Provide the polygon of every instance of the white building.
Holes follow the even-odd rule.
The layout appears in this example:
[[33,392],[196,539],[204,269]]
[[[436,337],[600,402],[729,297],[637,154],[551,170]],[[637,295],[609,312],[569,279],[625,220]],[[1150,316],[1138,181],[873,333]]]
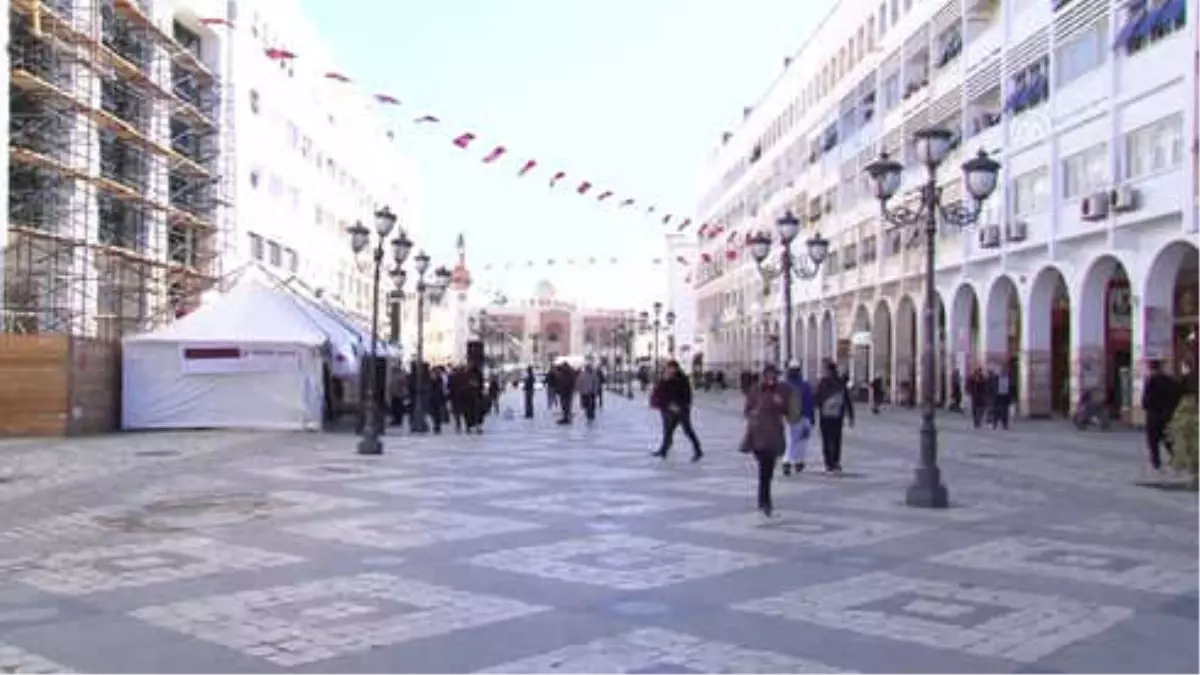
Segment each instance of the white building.
[[[366,322],[371,318],[371,269],[369,251],[355,260],[345,231],[357,220],[373,230],[373,212],[385,205],[399,216],[398,224],[416,244],[412,255],[421,247],[415,167],[399,148],[399,141],[373,93],[344,78],[329,47],[320,39],[315,24],[304,14],[297,0],[240,0],[234,77],[237,94],[238,205],[236,229],[232,236],[231,256],[238,261],[256,259],[300,277],[306,284],[339,301]],[[405,303],[404,342],[409,345],[416,331],[412,303]],[[388,313],[381,301],[380,326],[385,335]],[[272,49],[293,53],[295,58],[271,58]],[[380,295],[385,299],[391,286],[385,272]],[[410,271],[409,291],[415,284],[415,275]]]
[[706,331],[701,331],[696,321],[696,294],[693,282],[699,249],[697,239],[689,234],[671,232],[666,236],[667,298],[665,306],[675,313],[675,322],[669,334],[669,343],[664,350],[660,348],[661,354],[673,354],[689,372],[692,356],[705,351]]
[[47,332],[110,339],[160,323],[195,306],[201,294],[221,276],[221,254],[231,222],[233,138],[228,113],[233,104],[230,80],[232,44],[226,0],[15,0],[6,16],[5,109],[7,214],[4,230],[2,328],[17,332]]
[[[962,197],[960,163],[983,148],[1003,163],[1000,185],[976,226],[961,233],[946,227],[937,241],[936,320],[943,387],[953,369],[1012,364],[1023,412],[1037,416],[1067,410],[1086,388],[1128,410],[1136,408],[1146,359],[1196,363],[1196,196],[1197,51],[1196,3],[1183,0],[843,0],[786,66],[775,83],[714,152],[699,215],[706,226],[697,287],[700,325],[708,330],[710,361],[745,366],[756,360],[758,346],[781,332],[778,288],[760,314],[750,308],[763,283],[739,244],[747,231],[768,228],[788,208],[807,221],[799,241],[818,230],[831,240],[831,255],[817,279],[797,285],[794,309],[794,352],[812,374],[822,358],[836,358],[859,379],[879,375],[896,391],[915,378],[924,254],[920,241],[884,225],[862,168],[883,150],[912,166],[911,132],[936,124],[957,132],[960,143],[939,174],[948,202]],[[905,173],[905,192],[923,177],[915,168]],[[851,347],[852,334],[869,332],[869,345]]]

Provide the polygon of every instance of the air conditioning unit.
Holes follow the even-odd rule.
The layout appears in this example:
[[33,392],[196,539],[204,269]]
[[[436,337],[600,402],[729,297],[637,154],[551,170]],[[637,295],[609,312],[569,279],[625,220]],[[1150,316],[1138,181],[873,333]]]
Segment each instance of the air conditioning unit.
[[989,249],[1000,247],[1000,225],[985,225],[979,230],[978,241],[980,248]]
[[1095,221],[1107,218],[1109,211],[1109,196],[1102,192],[1098,193],[1094,193],[1083,198],[1080,203],[1080,215],[1083,220],[1088,221]]
[[1130,186],[1123,185],[1113,189],[1110,193],[1109,198],[1111,209],[1118,212],[1130,211],[1135,210],[1138,205],[1138,193],[1136,189]]
[[1023,221],[1014,221],[1008,223],[1005,228],[1006,239],[1011,242],[1022,242],[1026,240],[1027,236],[1027,223]]

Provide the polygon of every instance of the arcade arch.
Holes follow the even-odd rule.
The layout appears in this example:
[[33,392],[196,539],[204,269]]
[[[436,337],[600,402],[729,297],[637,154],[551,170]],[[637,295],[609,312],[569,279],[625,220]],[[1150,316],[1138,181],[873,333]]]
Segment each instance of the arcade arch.
[[1024,409],[1030,416],[1040,416],[1053,414],[1068,415],[1071,408],[1070,393],[1071,337],[1071,297],[1065,277],[1057,267],[1047,265],[1034,276],[1028,304],[1025,346],[1025,377],[1027,384],[1023,391]]
[[985,350],[988,366],[999,369],[1008,374],[1011,381],[1011,391],[1020,391],[1018,382],[1020,367],[1022,311],[1019,292],[1016,284],[1008,275],[1001,275],[994,280],[988,292],[984,314],[986,318]]
[[1149,265],[1142,293],[1145,321],[1144,354],[1146,358],[1162,359],[1174,373],[1181,373],[1185,367],[1191,374],[1196,372],[1197,360],[1197,325],[1198,273],[1200,262],[1197,246],[1189,241],[1178,240],[1170,243],[1157,253]]
[[890,309],[885,300],[879,300],[876,305],[872,322],[872,329],[873,371],[871,375],[872,379],[878,377],[884,382],[885,391],[892,383],[892,366],[891,359],[893,351],[892,320]]
[[865,305],[859,305],[855,312],[851,337],[851,358],[849,374],[852,382],[856,384],[869,382],[871,378],[872,363],[874,359],[874,354],[872,354],[873,340],[871,316],[870,312]]
[[1074,313],[1078,350],[1076,357],[1080,364],[1077,397],[1089,389],[1094,397],[1107,403],[1111,413],[1119,415],[1121,410],[1131,407],[1134,382],[1132,351],[1133,291],[1125,264],[1113,254],[1104,254],[1095,259],[1083,274],[1079,291],[1078,305]]
[[965,378],[978,367],[984,366],[979,357],[980,313],[978,295],[971,284],[963,283],[955,291],[951,305],[949,333],[947,337],[950,342],[948,352],[953,355],[953,367],[963,373]]
[[907,405],[916,404],[917,362],[917,315],[916,306],[910,295],[903,295],[897,305],[895,313],[893,372],[894,377],[892,399],[900,404]]
[[810,314],[806,322],[806,332],[805,361],[804,365],[806,379],[815,380],[820,373],[821,356],[819,346],[819,326],[816,314]]

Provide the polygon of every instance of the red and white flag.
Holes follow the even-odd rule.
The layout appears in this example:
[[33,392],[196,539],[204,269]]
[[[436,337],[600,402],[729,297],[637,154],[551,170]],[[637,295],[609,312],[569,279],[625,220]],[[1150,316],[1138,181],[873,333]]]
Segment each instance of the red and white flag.
[[518,177],[522,177],[531,171],[537,164],[536,160],[530,160],[526,161],[518,173]]
[[476,139],[476,134],[468,132],[462,134],[453,140],[453,144],[461,148],[467,148],[470,144],[470,143]]
[[484,157],[482,161],[485,163],[492,163],[499,159],[506,152],[506,148],[503,146],[496,146],[488,155]]
[[549,183],[549,187],[555,187],[559,181],[566,177],[566,172],[562,171],[557,171],[552,177]]
[[589,181],[582,181],[577,188],[577,192],[581,195],[587,193],[591,189],[592,185]]

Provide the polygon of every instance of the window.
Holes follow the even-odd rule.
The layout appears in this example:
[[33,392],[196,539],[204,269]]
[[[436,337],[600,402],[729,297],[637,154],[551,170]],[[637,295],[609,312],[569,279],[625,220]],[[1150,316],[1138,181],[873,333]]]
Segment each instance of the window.
[[280,266],[281,264],[282,253],[280,245],[276,242],[272,241],[268,242],[269,262],[272,266]]
[[899,0],[891,0],[891,24],[894,25],[898,22],[899,18]]
[[1067,85],[1102,65],[1105,61],[1108,50],[1107,42],[1108,24],[1106,20],[1101,20],[1085,31],[1066,42],[1057,49],[1055,62],[1056,86],[1062,87]]
[[886,34],[888,30],[888,19],[887,8],[885,4],[881,3],[878,10],[878,15],[879,37],[883,38]]
[[261,177],[259,169],[256,168],[251,170],[249,178],[250,178],[250,184],[252,188],[256,188],[259,186]]
[[256,114],[256,115],[260,113],[260,95],[256,89],[252,89],[250,93],[250,105],[252,113]]
[[295,250],[287,247],[284,252],[284,258],[287,270],[292,273],[296,273],[298,269],[298,256]]
[[1049,206],[1049,172],[1046,166],[1015,177],[1012,182],[1011,200],[1013,217],[1017,217],[1029,215],[1041,212]]
[[1176,114],[1128,133],[1125,138],[1125,180],[1133,179],[1181,167],[1184,156],[1184,142],[1181,114]]
[[262,236],[252,233],[249,235],[251,256],[256,260],[262,261],[264,254],[264,242]]
[[890,110],[898,105],[901,97],[900,86],[899,73],[894,73],[885,80],[883,84],[883,107],[885,111]]
[[1063,197],[1068,199],[1083,196],[1106,188],[1109,184],[1107,144],[1101,143],[1067,157],[1062,161]]

